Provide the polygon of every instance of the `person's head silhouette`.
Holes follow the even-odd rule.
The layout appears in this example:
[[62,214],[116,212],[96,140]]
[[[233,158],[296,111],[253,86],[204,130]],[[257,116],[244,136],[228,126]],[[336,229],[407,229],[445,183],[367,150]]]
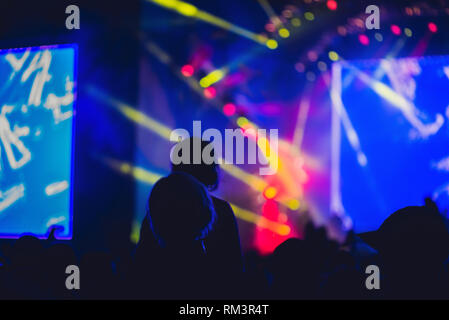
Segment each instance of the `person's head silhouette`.
[[173,154],[171,158],[172,172],[184,172],[193,176],[207,187],[209,191],[217,190],[219,181],[218,170],[219,169],[215,156],[213,146],[213,142],[202,140],[199,138],[193,137],[182,140],[175,148],[176,157],[183,160],[180,164],[173,161]]
[[204,185],[199,182],[192,176],[188,174],[180,172],[176,172],[159,180],[154,186],[149,197],[148,210],[149,222],[153,233],[161,247],[177,250],[188,250],[188,248],[203,248],[202,240],[206,237],[212,226],[215,219],[215,212],[210,198]]

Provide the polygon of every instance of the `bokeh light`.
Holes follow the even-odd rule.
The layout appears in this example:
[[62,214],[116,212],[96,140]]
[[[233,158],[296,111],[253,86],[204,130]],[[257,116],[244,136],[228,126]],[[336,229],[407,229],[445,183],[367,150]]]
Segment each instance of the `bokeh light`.
[[194,73],[194,69],[192,65],[187,64],[185,65],[181,68],[181,72],[183,75],[183,76],[187,77],[191,77]]
[[203,92],[205,97],[208,99],[212,99],[216,97],[216,89],[213,87],[207,87],[209,88],[205,88]]
[[331,10],[333,11],[337,9],[338,5],[336,1],[334,0],[328,0],[327,3],[327,7]]
[[236,106],[232,103],[228,103],[223,106],[223,113],[227,116],[231,116],[235,114],[236,110]]
[[392,26],[391,24],[391,29],[392,33],[396,35],[400,35],[401,33],[401,28],[398,26],[393,24]]
[[435,33],[438,31],[437,25],[435,23],[431,22],[428,23],[428,28],[430,32]]

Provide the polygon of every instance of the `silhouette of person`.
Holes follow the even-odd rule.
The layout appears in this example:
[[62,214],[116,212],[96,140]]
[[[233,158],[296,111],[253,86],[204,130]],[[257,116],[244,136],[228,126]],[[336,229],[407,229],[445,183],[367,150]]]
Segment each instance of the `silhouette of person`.
[[[211,196],[215,211],[217,215],[217,220],[210,236],[206,239],[205,244],[209,257],[214,260],[217,270],[221,269],[226,270],[226,274],[232,275],[230,279],[222,279],[228,286],[228,290],[235,292],[235,285],[240,281],[240,277],[243,270],[243,264],[239,233],[236,219],[232,209],[229,203],[215,196]],[[174,152],[179,152],[178,156],[182,158],[185,151],[189,149],[189,157],[183,158],[191,161],[185,163],[174,164],[172,155],[172,172],[184,172],[193,176],[206,186],[210,192],[217,190],[219,183],[219,168],[214,150],[213,142],[199,139],[201,138],[192,137],[180,142]],[[196,156],[198,164],[194,162]],[[195,156],[195,152],[200,153]]]
[[426,206],[412,206],[401,209],[390,215],[376,231],[363,233],[358,236],[379,252],[381,264],[381,290],[383,287],[384,298],[448,298],[447,285],[447,272],[443,266],[449,255],[449,235],[447,227],[447,223],[432,200],[426,199]]
[[[213,262],[215,271],[228,277],[222,277],[223,297],[227,296],[232,292],[239,291],[235,288],[240,281],[243,270],[243,264],[239,233],[235,216],[231,207],[228,202],[211,195],[212,202],[216,213],[216,221],[213,228],[204,243],[206,248],[209,260]],[[217,162],[208,163],[202,158],[203,152],[209,151],[209,155],[214,159],[215,155],[210,141],[206,141],[193,137],[181,141],[176,149],[179,157],[183,157],[183,151],[187,150],[189,152],[188,157],[184,155],[187,163],[174,164],[172,160],[172,173],[181,172],[190,174],[203,184],[209,191],[213,191],[218,188],[219,180],[219,168]],[[195,142],[199,145],[199,163],[195,164],[194,160]],[[149,228],[142,228],[140,237],[149,240],[152,236],[144,233],[148,233]],[[154,242],[147,241],[146,246],[155,246]],[[144,218],[143,225],[147,225],[148,221]]]
[[139,293],[141,297],[160,298],[193,298],[208,297],[214,289],[214,281],[210,276],[213,271],[210,267],[204,242],[213,226],[215,219],[215,213],[212,202],[204,185],[188,174],[177,172],[159,180],[154,186],[151,192],[148,203],[148,211],[145,222],[142,226],[141,238],[138,245],[135,257],[138,277],[136,281],[140,288]]

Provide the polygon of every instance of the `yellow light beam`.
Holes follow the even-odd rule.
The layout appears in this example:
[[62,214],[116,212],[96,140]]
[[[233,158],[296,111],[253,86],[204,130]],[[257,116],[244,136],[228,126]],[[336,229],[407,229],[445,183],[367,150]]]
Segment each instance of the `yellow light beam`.
[[[100,100],[108,103],[130,120],[141,125],[145,128],[153,132],[166,140],[170,140],[172,129],[166,126],[154,119],[132,107],[113,98],[106,95],[92,86],[88,88],[88,92]],[[257,191],[263,191],[267,184],[264,180],[241,169],[234,165],[224,163],[225,161],[221,158],[221,168],[235,178],[241,181]]]
[[88,92],[94,96],[98,99],[112,106],[128,119],[138,124],[139,124],[165,139],[170,139],[170,137],[172,130],[168,127],[141,112],[134,108],[111,97],[106,95],[95,87],[91,86],[92,87],[88,87]]
[[144,168],[135,166],[127,162],[121,161],[111,158],[107,157],[103,157],[103,162],[116,171],[126,175],[130,176],[139,181],[150,185],[154,185],[159,179],[163,177],[162,175],[154,173]]
[[211,72],[201,79],[199,83],[201,87],[206,88],[221,80],[226,76],[229,71],[230,70],[226,67],[222,67],[224,68],[217,69]]
[[253,223],[260,227],[270,230],[280,235],[285,236],[291,233],[291,229],[288,225],[280,223],[267,219],[260,215],[254,213],[250,211],[239,207],[233,204],[230,204],[237,218],[248,222]]
[[232,32],[239,35],[247,38],[255,42],[263,45],[268,46],[267,42],[270,40],[266,36],[260,35],[236,25],[216,16],[204,11],[199,9],[195,6],[189,3],[177,0],[147,0],[147,1],[158,5],[165,8],[176,12],[187,17],[191,17],[196,19],[216,26]]

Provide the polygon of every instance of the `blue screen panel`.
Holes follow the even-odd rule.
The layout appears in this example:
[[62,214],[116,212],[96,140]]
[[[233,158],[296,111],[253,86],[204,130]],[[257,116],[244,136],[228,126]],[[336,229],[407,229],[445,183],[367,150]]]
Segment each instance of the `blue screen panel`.
[[413,205],[423,205],[425,197],[433,197],[439,205],[448,208],[449,182],[449,57],[432,57],[392,59],[357,62],[342,62],[334,65],[331,95],[335,120],[332,132],[334,142],[340,146],[333,151],[333,175],[339,186],[334,185],[332,200],[334,209],[339,208],[350,216],[357,232],[375,230],[393,212],[403,207]]
[[76,80],[76,47],[71,45],[4,50],[0,50],[0,238],[16,238],[23,234],[33,234],[39,237],[45,237],[50,226],[59,226],[58,239],[72,239],[72,179],[73,121]]

